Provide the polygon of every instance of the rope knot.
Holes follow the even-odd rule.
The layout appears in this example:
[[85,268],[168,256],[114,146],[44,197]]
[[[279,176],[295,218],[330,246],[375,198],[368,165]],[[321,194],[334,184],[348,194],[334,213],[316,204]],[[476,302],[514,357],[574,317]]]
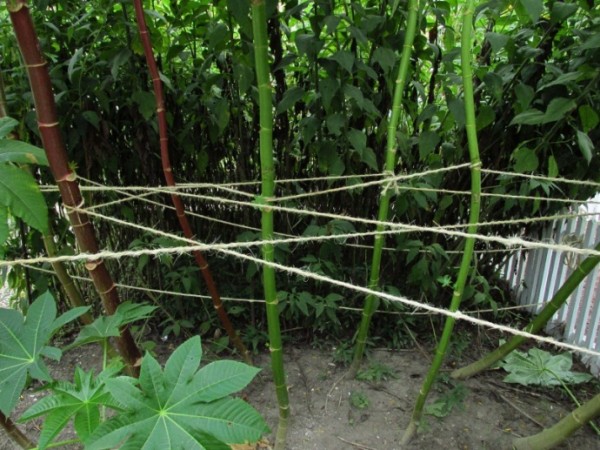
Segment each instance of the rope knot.
[[383,173],[384,180],[383,187],[381,195],[386,196],[389,190],[393,190],[395,195],[399,195],[400,191],[400,188],[398,184],[398,180],[394,172],[386,169]]

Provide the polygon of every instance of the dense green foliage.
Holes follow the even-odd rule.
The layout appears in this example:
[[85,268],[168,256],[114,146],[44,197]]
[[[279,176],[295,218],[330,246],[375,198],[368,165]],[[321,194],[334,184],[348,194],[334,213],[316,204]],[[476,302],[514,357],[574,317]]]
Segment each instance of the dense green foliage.
[[[387,124],[406,21],[404,1],[322,2],[267,2],[269,48],[275,105],[273,134],[277,179],[378,174],[383,166]],[[475,105],[483,168],[598,181],[599,99],[600,13],[591,1],[496,0],[480,3],[475,14]],[[111,0],[85,2],[33,0],[31,4],[44,51],[49,61],[62,127],[77,174],[105,185],[162,185],[153,97],[130,3]],[[146,1],[150,31],[165,86],[174,173],[180,182],[243,182],[259,180],[258,127],[258,92],[256,88],[249,0],[206,1]],[[465,162],[467,149],[459,64],[459,1],[431,1],[424,3],[403,103],[406,120],[397,135],[399,148],[396,173],[412,173]],[[455,277],[463,241],[441,235],[404,233],[388,239],[382,263],[382,289],[446,305],[451,294],[443,282]],[[466,223],[469,196],[432,190],[470,190],[467,170],[418,178],[400,185],[390,204],[391,219],[418,225]],[[300,323],[311,333],[353,330],[359,316],[335,306],[361,306],[363,300],[312,282],[300,286],[298,280],[278,273],[283,330]],[[511,176],[486,174],[482,182],[483,193],[529,195],[538,200],[482,197],[482,221],[535,217],[559,211],[565,203],[544,201],[543,197],[585,199],[593,190],[583,185],[542,182]],[[333,241],[301,246],[277,245],[275,260],[366,286],[371,241],[366,249]],[[186,293],[200,293],[203,289],[189,257],[121,260],[120,282]],[[20,136],[34,144],[39,143],[24,71],[4,11],[0,15],[0,54],[9,115],[21,121]],[[203,241],[258,240],[259,216],[256,210],[197,200],[190,208],[193,213],[255,228],[251,231],[196,217],[192,227]],[[370,218],[377,216],[378,187],[286,201],[291,206]],[[201,326],[205,332],[217,325],[211,310],[183,297],[152,297],[164,307],[159,332]],[[262,298],[262,290],[255,277],[257,267],[213,255],[210,263],[223,295]],[[503,253],[477,255],[477,265],[463,298],[469,306],[496,306],[505,299],[496,288],[494,275]],[[327,220],[282,213],[276,215],[275,232],[315,237],[369,229],[348,220]],[[170,231],[178,230],[172,210],[140,202],[130,202],[103,208],[101,212]],[[166,245],[166,240],[97,221],[104,247],[116,249]],[[252,318],[246,337],[258,336],[264,329],[264,311],[242,304],[228,308],[232,317]],[[278,185],[278,197],[357,182],[357,178],[338,182],[296,182]],[[64,252],[73,252],[72,238],[61,218],[53,218]],[[522,224],[494,226],[494,234],[509,235],[522,233]],[[117,199],[113,193],[87,193],[87,205]],[[28,247],[32,253],[43,252],[38,233],[27,233]],[[386,317],[375,316],[380,335],[394,328]],[[8,257],[22,253],[15,234],[8,240]],[[39,291],[47,289],[47,275],[30,272]],[[10,274],[13,286],[24,288],[20,268]],[[148,299],[142,294],[128,290],[126,299]],[[382,304],[379,308],[398,311],[401,306]],[[47,181],[50,175],[41,170],[36,176]],[[56,200],[55,194],[46,194],[48,205]],[[476,252],[488,247],[477,243]]]
[[[51,294],[47,292],[34,301],[26,315],[14,309],[0,309],[0,411],[7,415],[13,410],[24,388],[27,375],[46,383],[43,388],[50,390],[50,395],[43,397],[22,414],[20,421],[26,421],[42,416],[46,417],[37,448],[41,449],[84,441],[87,449],[124,448],[158,447],[163,448],[229,449],[229,444],[257,441],[269,429],[259,413],[243,400],[229,396],[244,388],[260,370],[239,362],[222,360],[213,362],[199,369],[203,351],[199,337],[191,338],[174,350],[163,369],[152,355],[148,354],[142,359],[139,379],[119,375],[125,366],[116,359],[108,366],[105,358],[99,376],[76,367],[73,383],[52,378],[44,361],[45,357],[60,360],[62,353],[61,349],[49,345],[52,337],[63,326],[85,312],[87,308],[76,308],[56,318],[56,304]],[[122,304],[118,312],[108,317],[99,317],[95,323],[83,327],[73,346],[82,345],[119,334],[117,329],[102,325],[116,322],[127,323],[145,318],[152,309],[145,305]],[[78,438],[70,441],[53,442],[60,433],[72,421]],[[116,412],[107,419],[106,408],[110,408]]]

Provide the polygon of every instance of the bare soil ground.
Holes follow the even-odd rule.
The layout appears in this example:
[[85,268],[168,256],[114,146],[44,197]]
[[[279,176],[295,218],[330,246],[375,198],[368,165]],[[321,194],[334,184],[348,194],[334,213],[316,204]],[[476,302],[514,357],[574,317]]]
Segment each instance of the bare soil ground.
[[[332,362],[332,349],[288,348],[286,362],[292,417],[288,433],[288,450],[357,450],[392,450],[401,448],[399,442],[404,428],[408,423],[413,403],[429,365],[428,359],[418,350],[395,351],[379,350],[372,353],[364,365],[383,364],[396,375],[386,381],[372,382],[342,379],[346,369]],[[407,449],[485,449],[496,450],[510,448],[513,437],[534,434],[555,423],[573,408],[558,390],[531,389],[502,383],[502,373],[490,372],[464,383],[466,396],[448,417],[441,419],[427,415],[423,428]],[[268,354],[257,355],[255,363],[264,369],[244,393],[245,398],[262,413],[273,430],[277,427],[277,410]],[[66,353],[60,363],[52,367],[55,377],[72,380],[74,366],[98,367],[100,353],[97,347],[87,347]],[[588,426],[578,432],[558,448],[563,449],[583,450],[600,448],[600,439]],[[14,418],[41,395],[30,388],[24,395]],[[19,426],[33,439],[39,433],[39,421]],[[16,450],[3,431],[0,431],[0,450]],[[429,404],[449,389],[440,383],[430,398]],[[158,350],[159,359],[164,361],[172,349],[167,345]],[[266,437],[264,448],[269,448],[275,438],[271,435]]]

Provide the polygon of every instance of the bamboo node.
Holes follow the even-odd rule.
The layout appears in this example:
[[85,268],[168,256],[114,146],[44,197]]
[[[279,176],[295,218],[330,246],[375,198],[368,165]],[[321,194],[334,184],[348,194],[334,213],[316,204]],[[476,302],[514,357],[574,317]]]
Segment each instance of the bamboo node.
[[59,183],[62,182],[72,182],[76,181],[77,177],[77,175],[75,172],[69,171],[64,177],[57,179],[58,184]]
[[[40,122],[38,120],[38,127],[41,128],[50,128],[55,127],[59,125],[59,122],[54,122],[50,123]],[[40,66],[39,63],[38,65],[34,65],[36,66]],[[45,65],[47,63],[45,63],[41,65]],[[27,66],[30,67],[34,67],[32,66]]]
[[271,353],[278,352],[282,350],[282,347],[275,348],[271,346],[269,346],[269,350]]
[[272,212],[272,207],[268,206],[269,202],[273,202],[276,201],[276,197],[268,197],[260,195],[256,195],[254,200],[253,203],[257,205],[260,210],[264,212]]
[[94,271],[95,269],[103,263],[103,260],[99,259],[101,260],[95,260],[86,262],[84,265],[86,269],[90,272]]
[[90,223],[87,219],[85,222],[81,222],[81,220],[79,223],[75,224],[72,225],[73,228],[79,228],[84,227],[90,224]]
[[105,295],[107,294],[116,288],[116,286],[114,282],[113,282],[111,286],[106,290],[100,293],[101,295]]

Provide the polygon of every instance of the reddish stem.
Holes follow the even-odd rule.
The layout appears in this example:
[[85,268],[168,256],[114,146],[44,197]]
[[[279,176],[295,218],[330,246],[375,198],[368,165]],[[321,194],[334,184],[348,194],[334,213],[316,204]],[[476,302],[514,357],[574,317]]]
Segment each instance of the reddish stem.
[[[141,0],[133,0],[139,32],[151,78],[153,84],[159,129],[160,149],[163,172],[167,185],[171,187],[176,186],[170,161],[168,139],[168,131],[163,89],[152,47],[150,36],[147,27]],[[245,360],[251,363],[250,354],[235,330],[224,308],[217,288],[206,260],[201,252],[196,250],[192,253],[201,272],[219,318],[232,343],[242,355]],[[174,192],[171,197],[177,216],[180,225],[185,237],[193,240],[194,235],[187,217],[182,199]]]
[[[40,134],[52,173],[56,181],[79,247],[84,253],[98,253],[98,245],[93,227],[87,215],[78,209],[84,204],[75,175],[69,167],[66,150],[59,126],[52,87],[46,62],[40,49],[38,38],[25,0],[9,0],[9,12],[18,44],[21,51],[31,86]],[[112,315],[120,303],[115,284],[102,259],[85,263],[107,313]],[[123,328],[117,343],[120,352],[134,374],[136,370],[141,354],[128,329]]]
[[25,434],[20,431],[11,419],[0,412],[0,425],[14,441],[24,449],[31,449],[36,447],[35,443],[30,440]]

